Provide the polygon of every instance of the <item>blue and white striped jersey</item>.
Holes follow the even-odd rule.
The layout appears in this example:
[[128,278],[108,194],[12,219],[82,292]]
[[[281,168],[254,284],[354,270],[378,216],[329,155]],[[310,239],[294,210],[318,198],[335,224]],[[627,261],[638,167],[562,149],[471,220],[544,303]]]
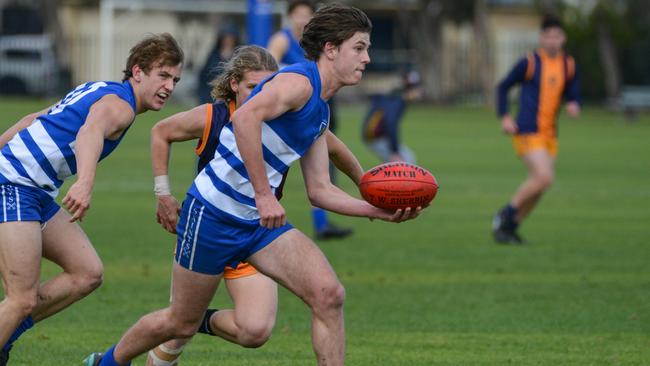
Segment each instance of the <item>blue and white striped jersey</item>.
[[[266,164],[266,171],[271,189],[275,194],[282,181],[283,175],[292,163],[304,155],[314,142],[319,137],[327,130],[329,122],[329,108],[326,102],[320,98],[321,89],[320,76],[316,63],[311,61],[288,66],[259,84],[251,93],[249,99],[261,91],[264,84],[280,73],[295,73],[303,75],[309,79],[313,89],[313,93],[309,100],[300,110],[287,112],[274,119],[261,123],[262,133],[263,157]],[[255,205],[254,191],[235,140],[232,123],[230,121],[222,130],[218,147],[213,160],[196,177],[188,193],[200,200],[203,204],[214,212],[245,224],[258,224],[259,214]]]
[[[9,183],[39,188],[45,190],[51,197],[56,197],[59,189],[65,179],[75,174],[77,169],[75,154],[75,147],[77,134],[84,123],[92,105],[104,96],[110,94],[114,94],[127,102],[135,112],[136,104],[134,92],[128,80],[122,83],[106,81],[83,83],[68,94],[45,114],[37,117],[32,124],[15,135],[0,151],[0,184]],[[100,160],[110,154],[117,146],[124,135],[123,133],[117,140],[111,140],[105,139],[103,149],[100,156]]]

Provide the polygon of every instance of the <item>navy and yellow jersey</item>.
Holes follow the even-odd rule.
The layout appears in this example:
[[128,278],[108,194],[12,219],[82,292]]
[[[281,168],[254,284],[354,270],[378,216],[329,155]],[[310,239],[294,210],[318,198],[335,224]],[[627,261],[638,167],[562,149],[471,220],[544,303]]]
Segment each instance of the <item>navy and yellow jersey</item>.
[[[215,152],[219,143],[219,137],[224,126],[230,121],[230,117],[236,108],[235,101],[230,101],[227,105],[223,102],[219,101],[208,105],[203,133],[197,144],[195,151],[198,157],[197,168],[197,173],[201,172],[206,165],[214,158]],[[276,191],[276,196],[279,200],[282,196],[283,187],[286,180],[286,174],[285,174],[278,189]]]
[[508,113],[508,105],[507,96],[511,87],[518,83],[521,83],[520,104],[520,109],[516,119],[519,134],[541,133],[552,136],[557,136],[556,119],[563,96],[569,101],[580,102],[579,79],[574,59],[570,56],[562,53],[555,57],[550,57],[543,49],[539,49],[535,52],[530,54],[518,61],[510,72],[501,82],[498,86],[497,95],[497,105],[499,118]]
[[388,138],[390,145],[391,151],[395,153],[399,152],[399,125],[406,107],[406,102],[402,96],[397,94],[382,95],[372,95],[369,110],[362,125],[362,136],[365,141],[371,141],[380,138]]
[[214,157],[215,152],[219,142],[219,136],[223,127],[230,121],[230,117],[235,109],[235,102],[231,101],[227,106],[224,102],[219,101],[212,104],[207,104],[207,110],[205,124],[202,136],[199,140],[195,151],[198,156],[197,173],[199,173]]

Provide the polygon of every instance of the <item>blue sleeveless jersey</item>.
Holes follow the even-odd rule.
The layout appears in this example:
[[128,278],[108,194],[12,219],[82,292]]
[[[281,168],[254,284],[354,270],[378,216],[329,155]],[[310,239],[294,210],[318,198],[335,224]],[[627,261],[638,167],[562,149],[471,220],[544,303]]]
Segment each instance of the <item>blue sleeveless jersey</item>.
[[[45,191],[52,197],[56,197],[59,189],[65,179],[75,174],[77,170],[75,154],[75,147],[77,134],[84,123],[92,105],[104,96],[110,94],[114,94],[129,103],[135,112],[136,105],[134,92],[128,80],[122,83],[106,81],[83,83],[68,94],[45,114],[36,118],[32,124],[15,135],[0,151],[0,184],[8,183],[39,188]],[[100,156],[100,160],[110,154],[117,146],[124,135],[123,133],[117,140],[111,140],[105,139],[103,149]]]
[[[206,118],[206,124],[204,128],[203,135],[199,141],[195,150],[198,157],[197,168],[197,174],[201,172],[210,162],[214,158],[219,141],[219,136],[223,128],[230,120],[231,108],[224,103],[219,101],[208,106],[208,115]],[[276,197],[279,201],[282,197],[282,193],[288,172],[285,172],[282,180],[275,192]]]
[[[309,100],[300,110],[287,112],[274,119],[262,122],[261,126],[262,134],[263,156],[266,166],[266,171],[272,192],[277,195],[283,181],[283,177],[292,163],[304,155],[314,142],[319,137],[327,130],[329,122],[329,106],[320,97],[321,90],[320,77],[315,61],[290,65],[263,81],[251,93],[250,98],[260,92],[264,84],[280,73],[295,73],[303,75],[309,79],[313,89],[313,93]],[[196,177],[188,193],[198,199],[213,212],[244,224],[258,224],[259,214],[255,206],[254,191],[235,141],[232,122],[229,122],[221,131],[214,158]]]
[[306,62],[307,60],[305,57],[304,51],[297,40],[294,37],[290,29],[285,28],[281,30],[287,37],[289,41],[289,46],[286,53],[280,61],[281,67],[284,66],[293,64],[298,63]]

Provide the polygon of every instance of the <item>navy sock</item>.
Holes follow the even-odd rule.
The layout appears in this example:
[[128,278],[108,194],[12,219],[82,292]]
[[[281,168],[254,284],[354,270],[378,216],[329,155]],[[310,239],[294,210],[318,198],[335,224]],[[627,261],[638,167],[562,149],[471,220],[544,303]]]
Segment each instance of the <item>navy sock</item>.
[[314,207],[313,209],[312,207],[312,216],[314,228],[316,232],[318,232],[326,228],[328,223],[327,213],[324,209]]
[[34,323],[31,315],[30,315],[22,321],[15,330],[6,343],[3,347],[3,350],[6,351],[10,350],[14,343],[24,332],[33,327]]
[[[115,360],[113,355],[116,345],[114,345],[108,349],[102,356],[101,363],[100,361],[99,366],[121,366]],[[130,366],[131,362],[127,363],[129,364],[123,365],[124,366]]]
[[203,319],[199,328],[198,328],[197,332],[214,336],[215,335],[212,330],[210,326],[210,319],[213,314],[219,310],[217,309],[207,309]]
[[517,208],[511,205],[513,204],[508,204],[504,209],[505,216],[506,220],[506,228],[510,230],[516,230],[519,224],[516,220]]

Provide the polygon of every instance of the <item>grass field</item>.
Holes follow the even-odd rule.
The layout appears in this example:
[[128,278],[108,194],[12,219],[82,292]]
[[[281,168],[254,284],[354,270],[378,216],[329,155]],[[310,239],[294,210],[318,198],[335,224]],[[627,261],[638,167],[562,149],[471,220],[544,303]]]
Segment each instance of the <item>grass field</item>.
[[[588,107],[578,122],[561,117],[561,141],[556,183],[521,231],[532,244],[520,247],[494,245],[489,235],[491,214],[506,201],[524,176],[522,164],[515,158],[508,139],[502,136],[493,113],[484,109],[412,107],[403,126],[404,139],[418,154],[419,163],[433,172],[441,186],[437,199],[418,220],[398,225],[339,217],[334,220],[355,227],[355,235],[346,240],[320,243],[346,288],[347,365],[650,365],[650,118],[646,115],[634,123],[626,123],[620,115]],[[114,154],[100,165],[91,208],[83,226],[105,263],[105,284],[83,301],[38,325],[18,341],[11,355],[11,365],[76,365],[90,352],[105,349],[142,315],[167,304],[173,238],[155,223],[147,134],[153,122],[180,109],[171,105],[164,112],[143,114]],[[184,354],[182,365],[314,365],[309,333],[310,316],[305,306],[288,292],[281,289],[278,320],[271,340],[261,349],[247,350],[215,338],[198,336]],[[311,234],[309,211],[298,167],[292,170],[283,202],[291,222]],[[359,124],[363,108],[342,106],[339,134],[367,168],[377,163],[359,141]],[[172,169],[174,194],[181,199],[192,178],[194,165],[191,144],[175,146]],[[1,99],[0,104],[2,130],[22,116],[43,106],[42,102]],[[220,288],[214,303],[218,307],[228,306],[229,301]],[[44,278],[58,272],[54,266],[43,263]],[[343,188],[358,196],[353,186],[341,178]]]

